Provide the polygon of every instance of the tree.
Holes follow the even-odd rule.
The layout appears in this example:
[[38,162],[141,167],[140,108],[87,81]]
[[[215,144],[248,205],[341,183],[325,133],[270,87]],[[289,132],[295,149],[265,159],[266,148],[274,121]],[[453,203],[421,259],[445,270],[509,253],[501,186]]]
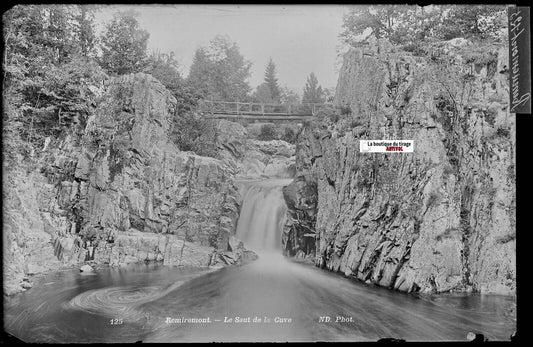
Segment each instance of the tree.
[[215,144],[216,130],[211,120],[205,119],[196,114],[196,107],[201,96],[194,87],[189,85],[181,76],[178,69],[178,62],[175,60],[173,52],[168,53],[152,52],[147,60],[147,66],[143,72],[150,74],[161,82],[173,95],[177,101],[177,106],[171,120],[171,140],[182,150],[189,151],[193,151],[198,154],[206,156],[216,156],[216,151]]
[[204,96],[207,97],[210,91],[210,72],[209,70],[212,65],[208,58],[204,48],[198,48],[195,52],[194,58],[189,71],[188,84]]
[[178,63],[174,57],[174,52],[167,53],[153,52],[148,56],[144,71],[157,79],[170,91],[175,94],[182,89],[184,82],[178,70]]
[[329,103],[334,101],[335,93],[335,88],[333,87],[329,88],[325,88],[324,91],[324,97],[325,101]]
[[278,136],[275,125],[270,123],[266,123],[268,124],[263,124],[260,128],[260,132],[258,136],[258,139],[264,141],[269,141],[277,139]]
[[137,14],[131,10],[126,12],[118,12],[111,21],[106,25],[106,29],[101,38],[101,47],[102,51],[101,64],[104,69],[110,74],[115,75],[120,75],[142,71],[146,65],[147,53],[147,41],[149,37],[149,33],[145,30],[141,29],[136,18]]
[[279,103],[281,94],[280,90],[276,76],[276,67],[274,63],[270,57],[269,62],[266,67],[264,77],[264,84],[268,87],[270,94],[271,98],[274,103]]
[[488,38],[501,38],[501,30],[507,26],[506,10],[504,6],[488,5],[466,6],[454,5],[446,12],[438,31],[439,38],[446,40],[452,39],[458,37],[462,37],[470,39],[475,39],[484,40]]
[[42,8],[42,13],[44,21],[43,35],[41,36],[42,44],[51,48],[49,51],[52,55],[52,59],[53,63],[66,63],[75,54],[79,52],[79,47],[76,41],[71,23],[74,16],[73,12],[74,8],[72,6],[50,5],[52,6]]
[[177,101],[177,113],[180,114],[194,110],[201,95],[194,87],[189,85],[185,79],[181,75],[178,69],[179,65],[174,56],[174,52],[166,53],[152,52],[147,60],[147,66],[144,71],[159,80],[173,95]]
[[284,105],[296,105],[300,104],[300,95],[296,92],[286,87],[282,87],[281,90],[281,103]]
[[74,26],[75,30],[74,32],[76,36],[79,46],[80,54],[85,57],[96,57],[96,50],[97,38],[95,33],[95,29],[94,14],[98,8],[90,5],[78,5],[79,12],[74,18],[75,22]]
[[[365,6],[358,6],[350,10],[350,12],[343,17],[343,26],[344,30],[340,36],[348,44],[353,45],[369,36],[373,36],[377,38],[386,38],[391,39],[395,27],[398,25],[397,20],[404,11],[408,10],[408,6],[402,5],[369,5]],[[364,33],[369,33],[363,38]]]
[[263,83],[259,85],[254,93],[253,98],[255,102],[266,103],[276,103],[276,100],[272,97],[271,90],[268,85],[269,84]]
[[237,100],[242,101],[246,99],[251,89],[247,81],[250,76],[251,63],[242,56],[236,43],[230,41],[228,37],[220,36],[216,36],[210,43],[208,47],[201,47],[195,52],[195,56],[189,72],[188,80],[191,86],[194,86],[203,93],[206,98],[221,100]]
[[307,79],[307,83],[306,84],[303,92],[302,103],[322,103],[325,101],[324,97],[324,93],[321,86],[318,84],[318,80],[314,73],[312,72]]
[[448,40],[459,37],[477,40],[483,40],[489,38],[502,39],[502,29],[506,27],[505,6],[437,5],[423,7],[415,5],[370,5],[355,7],[343,17],[343,30],[340,36],[345,43],[352,46],[356,46],[361,42],[372,36],[378,39],[385,38],[395,45],[402,45],[413,49],[433,40]]
[[295,128],[288,125],[283,128],[283,133],[281,137],[281,140],[285,141],[292,144],[296,144],[297,142],[298,133],[297,126],[295,130]]
[[22,140],[32,146],[47,136],[59,134],[76,120],[82,122],[86,119],[95,100],[95,96],[91,90],[98,86],[106,77],[97,64],[89,60],[80,60],[81,45],[75,29],[77,8],[73,6],[53,6],[16,6],[4,14],[5,53],[4,58],[4,102],[9,103],[13,112],[4,112],[3,117],[7,125]]

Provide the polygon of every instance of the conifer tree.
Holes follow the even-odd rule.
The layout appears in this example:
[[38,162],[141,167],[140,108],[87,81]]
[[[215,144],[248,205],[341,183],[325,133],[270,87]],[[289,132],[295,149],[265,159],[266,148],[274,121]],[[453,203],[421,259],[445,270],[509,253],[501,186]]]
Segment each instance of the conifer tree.
[[271,99],[278,104],[280,102],[281,94],[276,75],[276,67],[271,57],[266,67],[264,78],[264,83],[267,85],[270,92]]

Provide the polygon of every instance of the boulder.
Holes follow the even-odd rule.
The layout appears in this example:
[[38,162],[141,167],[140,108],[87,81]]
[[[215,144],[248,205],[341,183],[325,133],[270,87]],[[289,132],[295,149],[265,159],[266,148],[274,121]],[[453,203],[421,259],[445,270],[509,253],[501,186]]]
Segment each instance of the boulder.
[[225,120],[217,120],[217,142],[218,152],[227,152],[233,157],[237,159],[241,159],[243,157],[246,150],[246,144],[247,132],[245,128],[238,123]]
[[276,178],[290,178],[294,177],[295,169],[294,165],[295,161],[294,153],[296,146],[281,140],[262,141],[258,140],[248,140],[246,144],[246,151],[242,159],[241,169],[237,175],[242,178],[263,178],[267,177]]
[[80,272],[94,272],[93,266],[92,268],[90,265],[86,264],[80,267]]
[[295,145],[294,145],[282,140],[273,140],[267,141],[253,140],[249,140],[247,145],[249,149],[254,149],[261,152],[271,156],[274,155],[286,157],[292,157],[295,153]]
[[243,242],[234,236],[231,236],[229,239],[229,250],[233,252],[236,252],[240,247],[240,249],[244,248],[244,246]]
[[31,283],[28,281],[24,281],[20,283],[21,288],[25,289],[29,289],[33,287],[32,283]]
[[27,269],[26,273],[29,275],[32,275],[40,273],[46,271],[46,268],[43,266],[31,263],[27,265]]

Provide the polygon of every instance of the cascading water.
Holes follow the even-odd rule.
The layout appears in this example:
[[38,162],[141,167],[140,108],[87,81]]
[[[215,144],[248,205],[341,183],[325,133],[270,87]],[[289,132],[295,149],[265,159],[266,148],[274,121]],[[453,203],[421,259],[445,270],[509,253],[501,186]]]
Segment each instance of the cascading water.
[[247,247],[255,251],[270,252],[281,250],[281,234],[285,221],[287,208],[283,199],[282,186],[289,184],[291,180],[269,180],[267,181],[254,181],[242,182],[241,189],[241,193],[244,199],[239,220],[237,226],[237,231],[236,236],[244,242]]

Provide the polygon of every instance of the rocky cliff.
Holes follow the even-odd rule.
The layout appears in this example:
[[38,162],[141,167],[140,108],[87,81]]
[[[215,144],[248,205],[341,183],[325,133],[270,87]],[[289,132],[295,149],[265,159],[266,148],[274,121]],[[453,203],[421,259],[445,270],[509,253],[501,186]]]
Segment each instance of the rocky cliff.
[[[478,291],[484,293],[514,294],[516,281],[515,254],[515,124],[508,107],[508,77],[505,72],[509,56],[504,46],[484,50],[484,59],[477,59],[474,45],[465,40],[457,39],[442,44],[430,59],[398,51],[384,41],[347,52],[339,77],[336,99],[340,112],[305,127],[300,136],[296,154],[297,180],[283,191],[290,211],[283,235],[285,254],[313,258],[315,264],[357,279],[406,292]],[[414,140],[414,153],[359,153],[359,139],[395,139]]]
[[9,179],[4,182],[4,202],[8,208],[4,212],[4,281],[14,292],[23,284],[26,274],[90,260],[100,263],[121,264],[146,260],[158,260],[170,265],[197,265],[202,266],[234,263],[254,256],[242,248],[242,244],[233,239],[240,206],[240,199],[230,167],[220,160],[180,151],[169,139],[169,117],[173,114],[176,102],[172,95],[155,79],[145,73],[118,77],[111,81],[102,100],[82,130],[83,136],[72,135],[48,143],[33,171],[3,167]]

